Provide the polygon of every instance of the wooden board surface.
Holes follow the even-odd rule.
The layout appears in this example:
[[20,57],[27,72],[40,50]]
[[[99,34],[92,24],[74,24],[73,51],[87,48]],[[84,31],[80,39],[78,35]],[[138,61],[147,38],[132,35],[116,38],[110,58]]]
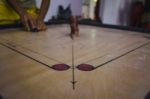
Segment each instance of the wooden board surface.
[[[150,91],[150,60],[150,48],[149,39],[144,38],[141,34],[125,31],[102,28],[93,27],[87,26],[81,26],[81,33],[80,38],[76,38],[74,42],[69,38],[68,35],[69,28],[65,25],[59,26],[50,26],[49,30],[41,33],[35,34],[28,32],[22,32],[19,30],[9,30],[1,31],[0,36],[1,40],[0,51],[0,95],[5,99],[85,99],[144,99],[145,95]],[[27,51],[25,53],[39,60],[46,56],[46,57],[55,58],[53,59],[46,58],[41,61],[50,65],[57,63],[61,61],[68,64],[71,64],[72,50],[72,44],[74,43],[74,47],[75,63],[76,65],[83,62],[87,61],[89,59],[93,59],[94,61],[86,62],[90,64],[96,65],[109,60],[129,51],[133,51],[117,59],[106,64],[100,68],[89,72],[80,71],[77,69],[75,69],[75,81],[78,81],[75,85],[75,90],[73,90],[71,80],[72,82],[72,70],[70,69],[66,71],[59,72],[45,66],[15,51],[10,49],[11,48],[21,51]],[[101,55],[110,55],[113,57],[107,58],[95,58]],[[60,58],[59,55],[63,56],[65,58]],[[8,47],[2,45],[4,44],[8,45]],[[53,44],[52,50],[49,50]],[[35,51],[39,52],[31,52],[30,50]],[[59,41],[60,38],[63,41]],[[57,51],[54,53],[52,52]]]
[[[46,31],[38,33],[25,32],[17,30],[14,30],[10,32],[5,32],[1,33],[0,37],[1,39],[1,43],[5,44],[5,45],[21,52],[43,63],[45,63],[51,67],[52,66],[56,64],[64,63],[65,64],[72,65],[72,57],[74,57],[74,62],[76,67],[80,64],[88,64],[92,65],[96,67],[115,58],[133,50],[143,45],[148,43],[150,40],[140,36],[131,35],[131,34],[111,32],[103,31],[101,32],[99,28],[95,27],[90,27],[90,28],[83,26],[80,27],[80,37],[73,40],[69,38],[69,27],[64,25],[60,27],[59,26],[53,27],[51,27]],[[72,51],[73,53],[75,55],[72,55]]]

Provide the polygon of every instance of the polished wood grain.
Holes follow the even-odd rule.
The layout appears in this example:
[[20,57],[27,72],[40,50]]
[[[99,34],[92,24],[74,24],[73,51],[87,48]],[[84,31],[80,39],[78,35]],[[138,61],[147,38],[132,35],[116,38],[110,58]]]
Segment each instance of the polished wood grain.
[[[73,40],[69,37],[69,26],[62,25],[62,26],[51,27],[46,31],[35,33],[27,32],[19,30],[13,30],[10,32],[4,31],[6,32],[1,33],[1,43],[5,44],[7,46],[17,50],[25,54],[50,66],[50,67],[56,64],[64,63],[65,64],[72,65],[72,57],[74,57],[74,62],[76,66],[80,64],[90,64],[96,67],[123,54],[128,52],[140,46],[149,42],[150,40],[146,38],[140,36],[118,32],[105,30],[101,31],[101,29],[96,27],[80,26],[80,37]],[[72,50],[73,52],[74,55],[72,55]]]
[[[1,31],[0,36],[0,79],[0,95],[4,97],[4,99],[143,99],[150,89],[150,60],[150,48],[149,39],[145,38],[146,34],[141,34],[134,32],[103,28],[84,26],[85,25],[80,26],[80,38],[75,38],[73,42],[69,37],[68,33],[69,29],[68,25],[59,25],[57,26],[50,26],[48,30],[43,32],[37,33],[24,32],[19,29],[11,30],[5,30]],[[145,44],[146,42],[147,44],[126,55],[119,58],[95,70],[89,72],[81,71],[75,69],[75,81],[77,81],[75,86],[75,90],[73,90],[71,80],[72,82],[72,70],[70,69],[66,71],[56,71],[35,61],[12,50],[2,45],[2,44],[6,45],[11,48],[15,49],[33,57],[47,64],[51,65],[59,63],[68,63],[71,67],[72,51],[72,46],[74,46],[75,64],[86,63],[92,64],[95,66],[118,56],[133,49]],[[94,61],[87,61],[92,60]]]

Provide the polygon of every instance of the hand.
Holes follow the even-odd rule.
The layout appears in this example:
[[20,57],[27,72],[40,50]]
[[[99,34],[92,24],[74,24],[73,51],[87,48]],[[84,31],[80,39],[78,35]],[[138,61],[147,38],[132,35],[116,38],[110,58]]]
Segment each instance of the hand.
[[36,18],[31,15],[27,13],[23,13],[21,16],[21,20],[26,30],[30,31],[31,30],[35,28],[36,28]]

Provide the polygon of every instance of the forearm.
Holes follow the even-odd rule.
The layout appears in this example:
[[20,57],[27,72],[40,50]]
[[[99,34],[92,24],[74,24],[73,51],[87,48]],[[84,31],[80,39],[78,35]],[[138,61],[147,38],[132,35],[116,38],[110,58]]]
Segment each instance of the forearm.
[[25,14],[23,13],[27,13],[26,12],[21,6],[18,2],[17,0],[7,0],[8,2],[12,7],[12,9],[13,7],[15,11],[20,15]]
[[45,17],[48,10],[50,4],[50,0],[42,0],[42,4],[41,5],[39,14],[38,19],[39,20],[44,20]]

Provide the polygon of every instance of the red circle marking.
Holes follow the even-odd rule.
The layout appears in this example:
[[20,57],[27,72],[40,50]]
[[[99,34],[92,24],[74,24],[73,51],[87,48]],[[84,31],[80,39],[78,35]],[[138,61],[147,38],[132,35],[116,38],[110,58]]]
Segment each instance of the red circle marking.
[[64,71],[69,69],[71,67],[65,64],[55,64],[57,65],[53,65],[52,68],[53,69],[59,71]]
[[94,70],[94,66],[87,64],[81,64],[77,66],[78,69],[82,71],[90,71]]

